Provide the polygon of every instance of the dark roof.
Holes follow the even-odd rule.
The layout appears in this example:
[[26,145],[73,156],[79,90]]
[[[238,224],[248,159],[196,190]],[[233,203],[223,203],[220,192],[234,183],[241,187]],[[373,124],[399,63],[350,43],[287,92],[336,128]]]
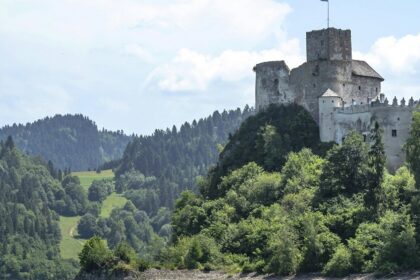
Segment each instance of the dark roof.
[[357,76],[370,77],[379,79],[383,81],[384,81],[384,78],[380,75],[366,62],[365,61],[353,60],[352,63],[352,74]]

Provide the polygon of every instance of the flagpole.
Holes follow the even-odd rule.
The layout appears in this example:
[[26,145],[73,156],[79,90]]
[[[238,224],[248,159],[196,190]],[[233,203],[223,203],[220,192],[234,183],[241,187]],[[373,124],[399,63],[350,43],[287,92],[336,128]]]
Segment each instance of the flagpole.
[[330,4],[329,3],[331,2],[327,1],[328,5],[327,12],[327,28],[329,28],[329,19],[330,21],[329,16],[329,11],[330,7],[329,6]]

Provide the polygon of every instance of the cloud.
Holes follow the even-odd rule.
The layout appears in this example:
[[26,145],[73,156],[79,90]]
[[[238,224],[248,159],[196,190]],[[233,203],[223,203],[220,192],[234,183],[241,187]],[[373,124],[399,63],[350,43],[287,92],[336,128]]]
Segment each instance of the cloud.
[[411,97],[418,99],[420,98],[420,82],[419,78],[420,68],[420,34],[416,35],[409,34],[399,38],[390,36],[377,39],[368,52],[354,52],[354,58],[359,59],[363,59],[373,66],[385,79],[382,88],[383,92],[390,98],[396,96],[399,98],[405,97],[407,99]]
[[416,35],[407,35],[400,38],[396,38],[393,36],[386,37],[378,39],[367,53],[355,52],[354,57],[366,60],[379,69],[383,69],[388,71],[397,75],[413,74],[420,71],[420,34]]
[[253,78],[252,68],[258,63],[265,61],[276,60],[286,60],[290,67],[295,67],[302,63],[304,59],[301,55],[299,41],[295,39],[281,43],[279,48],[252,52],[248,51],[238,51],[228,50],[224,51],[218,56],[205,55],[188,49],[181,49],[171,62],[157,68],[149,78],[149,83],[157,84],[161,90],[174,91],[203,91],[208,89],[210,83],[220,81],[233,83],[240,82],[250,82]]
[[[0,64],[0,125],[12,122],[29,121],[55,113],[69,113],[76,112],[85,114],[105,127],[135,132],[151,132],[154,128],[168,126],[210,113],[215,109],[222,109],[240,106],[252,99],[254,82],[252,67],[261,60],[284,59],[289,62],[300,54],[298,41],[289,39],[284,29],[284,21],[292,10],[289,5],[277,0],[62,0],[0,0],[0,56],[3,60]],[[201,94],[178,95],[169,93],[186,91],[200,91]],[[156,116],[156,120],[151,121],[150,116]],[[147,120],[139,124],[138,120]]]

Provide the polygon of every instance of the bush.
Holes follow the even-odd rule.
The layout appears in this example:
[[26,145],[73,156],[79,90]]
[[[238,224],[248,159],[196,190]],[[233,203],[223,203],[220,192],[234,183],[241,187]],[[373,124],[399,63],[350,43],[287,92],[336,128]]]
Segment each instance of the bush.
[[120,261],[124,262],[128,264],[133,264],[137,261],[137,257],[135,252],[133,248],[128,245],[127,243],[123,242],[118,244],[114,251],[114,256]]
[[111,268],[115,263],[113,259],[112,252],[108,248],[103,240],[96,236],[95,236],[85,242],[82,250],[79,255],[80,264],[82,270],[88,272],[100,269],[107,268]]
[[348,249],[348,248],[341,244],[337,248],[333,256],[332,257],[325,266],[323,270],[323,274],[327,276],[338,277],[343,277],[349,274],[352,270],[351,254],[350,253]]
[[274,273],[278,275],[291,275],[296,273],[300,264],[302,260],[302,255],[299,249],[296,244],[295,240],[295,236],[289,231],[285,230],[272,237],[269,243],[269,248],[271,255],[267,266],[265,271],[270,273]]
[[89,238],[96,234],[97,230],[96,217],[89,213],[81,217],[77,227],[79,235],[83,238]]
[[100,180],[97,180],[93,181],[88,191],[88,198],[90,201],[94,201],[101,202],[110,194],[114,191],[115,187],[114,188],[114,183],[112,179],[104,179]]

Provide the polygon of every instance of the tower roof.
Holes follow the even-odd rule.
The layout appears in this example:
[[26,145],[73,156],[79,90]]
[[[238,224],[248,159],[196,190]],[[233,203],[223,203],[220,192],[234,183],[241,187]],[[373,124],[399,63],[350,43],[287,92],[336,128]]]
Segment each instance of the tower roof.
[[370,77],[379,79],[384,82],[384,78],[373,69],[367,62],[358,60],[353,60],[352,63],[352,74],[357,76]]
[[327,91],[319,97],[340,97],[339,95],[332,90],[331,89],[327,89]]

